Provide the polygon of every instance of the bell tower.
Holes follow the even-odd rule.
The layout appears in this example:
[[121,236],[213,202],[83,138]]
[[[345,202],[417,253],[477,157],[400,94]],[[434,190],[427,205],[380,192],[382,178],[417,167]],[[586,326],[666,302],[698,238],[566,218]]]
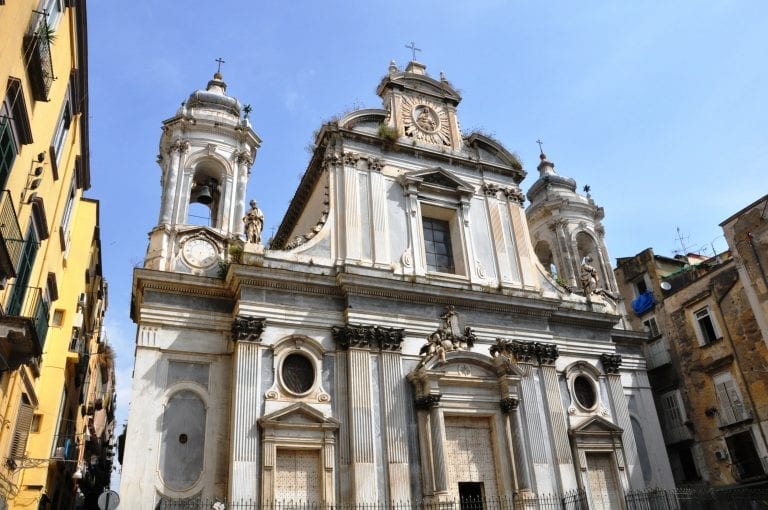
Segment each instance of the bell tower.
[[163,122],[158,161],[161,168],[161,201],[158,222],[149,235],[149,244],[144,264],[144,268],[212,275],[218,271],[218,262],[223,260],[229,241],[242,235],[246,190],[251,167],[261,140],[251,127],[248,117],[249,107],[242,108],[238,99],[226,95],[226,84],[218,71],[205,89],[193,92],[174,115]]
[[556,173],[554,165],[542,151],[538,168],[540,175],[538,180],[532,185],[527,194],[530,203],[526,213],[535,253],[540,262],[551,275],[574,289],[583,289],[582,275],[586,263],[595,270],[597,289],[612,295],[617,295],[618,291],[604,239],[605,231],[601,221],[604,217],[604,209],[596,204],[589,192],[589,186],[584,187],[584,195],[578,194],[576,180]]

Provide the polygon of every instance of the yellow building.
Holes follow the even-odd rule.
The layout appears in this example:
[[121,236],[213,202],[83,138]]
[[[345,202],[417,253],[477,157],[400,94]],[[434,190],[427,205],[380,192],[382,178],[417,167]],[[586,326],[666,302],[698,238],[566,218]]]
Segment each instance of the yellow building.
[[96,396],[101,394],[103,415],[111,414],[113,381],[109,349],[102,345],[101,323],[107,298],[101,273],[97,202],[81,196],[89,188],[86,13],[84,1],[45,0],[0,2],[0,207],[0,457],[0,508],[74,508],[78,484],[90,488],[101,459],[106,458],[105,436],[95,437]]

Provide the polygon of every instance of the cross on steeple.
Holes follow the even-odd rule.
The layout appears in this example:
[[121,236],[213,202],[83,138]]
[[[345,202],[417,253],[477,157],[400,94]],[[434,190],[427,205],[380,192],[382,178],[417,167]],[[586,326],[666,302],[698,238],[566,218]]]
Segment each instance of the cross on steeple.
[[540,151],[540,153],[543,154],[543,150],[542,148],[543,142],[539,139],[535,142],[539,145]]
[[415,42],[411,41],[410,45],[405,45],[406,48],[411,49],[412,53],[412,60],[416,62],[416,52],[418,51],[422,51],[422,50],[416,47]]
[[215,63],[216,61],[218,64],[217,70],[217,74],[221,74],[220,73],[221,64],[225,63],[225,61],[219,57],[220,58],[215,59]]

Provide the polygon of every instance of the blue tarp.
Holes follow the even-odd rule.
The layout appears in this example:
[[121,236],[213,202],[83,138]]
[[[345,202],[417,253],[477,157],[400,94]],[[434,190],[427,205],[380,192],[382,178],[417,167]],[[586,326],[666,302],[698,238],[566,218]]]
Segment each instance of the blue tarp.
[[639,316],[652,308],[655,304],[655,299],[654,294],[649,290],[647,290],[641,294],[634,299],[631,303],[632,308],[635,314]]

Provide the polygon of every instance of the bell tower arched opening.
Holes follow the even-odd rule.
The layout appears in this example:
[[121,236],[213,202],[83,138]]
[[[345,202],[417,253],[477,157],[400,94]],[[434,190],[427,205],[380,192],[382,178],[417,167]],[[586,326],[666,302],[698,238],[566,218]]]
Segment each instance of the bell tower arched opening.
[[190,186],[187,214],[184,223],[190,225],[200,225],[215,228],[220,228],[221,191],[219,185],[222,179],[223,170],[217,162],[209,160],[204,160],[196,165]]

